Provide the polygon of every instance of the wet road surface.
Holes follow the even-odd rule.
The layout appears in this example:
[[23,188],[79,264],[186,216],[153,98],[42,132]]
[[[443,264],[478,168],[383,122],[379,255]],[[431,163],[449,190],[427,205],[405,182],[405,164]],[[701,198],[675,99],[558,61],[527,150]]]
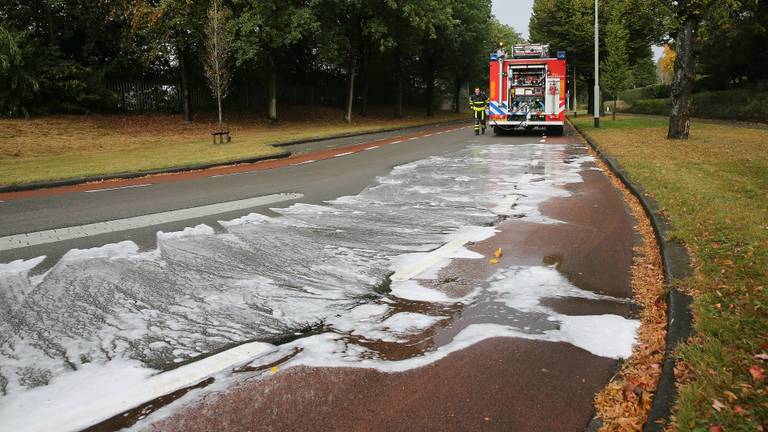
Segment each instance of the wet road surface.
[[[348,430],[582,430],[591,417],[591,398],[611,375],[616,359],[628,353],[636,323],[631,317],[628,271],[631,262],[632,228],[620,197],[575,138],[491,137],[469,138],[452,133],[440,139],[462,143],[393,169],[372,181],[361,193],[314,204],[298,203],[182,231],[157,235],[154,248],[126,242],[84,252],[68,252],[44,274],[28,276],[36,261],[19,262],[0,273],[9,311],[1,329],[2,387],[18,408],[28,390],[56,389],[56,376],[81,373],[85,365],[127,360],[161,370],[249,340],[288,341],[252,362],[250,370],[225,378],[233,389],[197,400],[206,390],[191,392],[179,402],[134,426],[160,430],[238,430]],[[402,280],[396,277],[426,262],[436,263]],[[488,261],[499,247],[504,252],[495,265]],[[258,367],[264,364],[276,365],[278,372]],[[449,244],[457,247],[435,258]]]

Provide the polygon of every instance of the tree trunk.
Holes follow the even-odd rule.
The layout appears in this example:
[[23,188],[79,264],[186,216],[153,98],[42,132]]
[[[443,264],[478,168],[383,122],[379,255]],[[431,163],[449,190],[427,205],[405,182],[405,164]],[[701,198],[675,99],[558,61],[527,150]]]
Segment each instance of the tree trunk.
[[271,52],[269,56],[268,73],[268,119],[272,121],[278,121],[277,107],[276,72],[275,68],[274,59]]
[[349,78],[347,96],[345,113],[344,118],[345,122],[352,123],[352,113],[354,97],[354,87],[356,72],[356,62],[353,58],[350,63],[349,72]]
[[185,52],[179,50],[179,66],[181,86],[181,107],[184,121],[191,122],[191,109],[190,92],[188,76],[187,57]]
[[462,80],[459,76],[455,78],[454,99],[454,112],[459,114],[460,110],[460,97]]
[[433,105],[435,82],[435,71],[434,56],[429,54],[428,55],[426,61],[426,72],[424,77],[426,82],[426,92],[425,96],[426,112],[429,117],[434,115]]
[[360,112],[360,116],[367,116],[368,112],[370,81],[370,49],[367,47],[361,51],[361,66],[360,77],[361,81],[360,90],[361,101]]
[[675,45],[676,55],[673,80],[671,88],[671,100],[672,104],[669,121],[668,139],[687,139],[689,135],[690,123],[690,116],[692,109],[692,97],[695,74],[694,67],[694,32],[698,24],[698,19],[689,15],[682,24],[675,37]]
[[398,46],[396,50],[395,59],[395,71],[396,75],[395,94],[395,107],[394,114],[396,118],[401,118],[403,115],[403,78],[401,48]]
[[222,108],[222,104],[221,91],[218,91],[217,94],[218,115],[219,132],[223,130],[222,126],[223,124]]

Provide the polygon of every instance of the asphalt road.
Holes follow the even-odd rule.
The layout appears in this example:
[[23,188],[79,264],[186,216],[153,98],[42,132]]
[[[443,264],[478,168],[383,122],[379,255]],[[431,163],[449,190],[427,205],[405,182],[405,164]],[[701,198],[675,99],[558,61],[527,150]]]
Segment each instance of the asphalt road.
[[[87,187],[60,195],[56,189],[38,197],[11,199],[0,194],[0,237],[107,221],[280,193],[299,193],[304,196],[298,200],[280,202],[281,207],[289,205],[293,202],[318,203],[341,196],[357,194],[377,176],[386,174],[395,166],[441,153],[458,150],[475,140],[467,128],[439,135],[425,136],[437,130],[445,130],[444,126],[337,139],[289,147],[297,156],[367,143],[380,146],[374,149],[290,167],[291,160],[279,161],[285,167],[247,172],[248,167],[241,167],[242,172],[219,176],[219,170],[195,173],[193,179],[186,175],[159,176],[99,186],[109,189],[126,185],[151,184],[150,186],[110,190],[94,193],[86,193]],[[71,248],[88,248],[126,240],[134,241],[143,249],[154,248],[156,231],[172,232],[202,223],[216,227],[218,220],[235,218],[253,211],[269,213],[270,204],[246,209],[147,227],[28,247],[0,251],[0,263],[46,255],[47,259],[36,271],[43,270]],[[378,140],[398,141],[403,138],[399,143],[380,145]],[[520,142],[530,142],[529,137],[510,137]],[[420,136],[414,140],[407,140],[413,136]]]
[[[633,313],[622,299],[630,297],[629,268],[632,260],[632,226],[620,195],[605,177],[589,163],[575,162],[587,157],[586,148],[569,132],[563,137],[542,138],[539,134],[475,137],[470,128],[455,125],[298,145],[296,157],[253,165],[0,197],[0,237],[146,216],[276,194],[298,194],[299,198],[217,212],[170,222],[0,251],[0,263],[42,256],[49,257],[34,271],[39,274],[72,248],[89,248],[131,239],[144,251],[156,248],[157,231],[178,231],[201,223],[225,231],[216,221],[235,219],[254,211],[269,216],[281,215],[268,209],[286,207],[293,203],[318,204],[343,196],[356,195],[374,183],[377,176],[392,176],[393,166],[467,149],[468,145],[488,145],[490,155],[477,146],[461,156],[464,163],[487,158],[476,175],[494,180],[481,189],[492,194],[509,170],[520,169],[530,193],[541,193],[540,185],[570,174],[578,178],[533,207],[519,210],[528,214],[518,220],[514,213],[496,225],[497,234],[483,241],[469,243],[469,254],[491,257],[498,247],[505,251],[496,267],[486,259],[456,259],[442,269],[431,287],[453,298],[467,295],[462,290],[484,285],[484,297],[459,306],[434,305],[429,301],[398,300],[396,297],[365,306],[370,308],[386,308],[388,318],[399,314],[438,317],[443,320],[415,334],[409,343],[375,342],[347,334],[345,344],[358,344],[388,360],[406,362],[442,349],[475,324],[516,327],[523,337],[484,338],[420,368],[389,374],[375,369],[288,367],[285,372],[272,376],[260,369],[251,378],[214,398],[188,406],[171,417],[142,426],[148,430],[583,430],[592,415],[592,396],[608,381],[616,366],[613,354],[599,354],[604,342],[574,341],[556,323],[579,323],[585,318],[608,334],[613,329],[601,322],[622,322]],[[516,304],[519,286],[494,287],[494,281],[525,280],[532,268],[545,278],[532,282],[531,290],[547,287],[535,305]],[[550,153],[527,146],[531,161],[509,149],[519,144],[567,144]],[[125,425],[120,415],[93,430],[112,430]],[[302,266],[312,259],[283,256],[278,261],[291,266],[292,259]],[[285,344],[285,350],[312,349],[300,337],[295,348]],[[174,250],[196,259],[200,250],[180,248]],[[426,179],[440,175],[441,166],[425,171]],[[262,252],[280,244],[258,244]],[[344,335],[343,323],[337,323],[337,334]],[[443,185],[450,196],[451,181]],[[460,193],[448,197],[460,202]],[[294,240],[288,232],[279,238]],[[559,223],[540,222],[551,217]],[[356,278],[354,266],[347,277]],[[290,244],[298,252],[302,243]]]

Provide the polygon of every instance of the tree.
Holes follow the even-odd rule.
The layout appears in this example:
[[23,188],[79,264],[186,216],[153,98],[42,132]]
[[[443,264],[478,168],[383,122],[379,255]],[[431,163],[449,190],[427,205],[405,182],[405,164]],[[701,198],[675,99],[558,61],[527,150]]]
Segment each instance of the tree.
[[743,2],[737,10],[725,4],[714,4],[699,30],[698,37],[700,51],[707,53],[697,60],[699,74],[704,76],[702,86],[711,89],[723,89],[735,85],[752,85],[768,79],[768,1],[755,2]]
[[623,11],[617,9],[612,11],[606,30],[606,45],[608,53],[606,59],[601,63],[603,86],[609,94],[613,96],[614,100],[613,120],[615,120],[618,97],[620,92],[630,87],[633,81],[631,68],[628,61],[627,48],[628,31],[625,27],[623,17]]
[[[467,104],[460,101],[460,92],[462,85],[470,81],[477,84],[488,82],[488,55],[496,49],[496,44],[501,41],[508,45],[520,42],[521,36],[511,27],[501,23],[491,15],[491,3],[487,1],[463,1],[456,2],[453,15],[456,24],[453,28],[451,38],[452,43],[447,53],[448,58],[445,59],[446,69],[446,79],[453,84],[453,103],[455,112],[459,112],[460,108]],[[475,29],[489,29],[485,32],[479,32]]]
[[24,52],[25,40],[25,33],[13,33],[0,25],[0,115],[11,116],[20,114],[26,116],[30,115],[26,104],[31,101],[34,94],[39,88],[39,84],[28,69],[25,59],[29,54]]
[[[567,51],[569,64],[576,67],[579,81],[584,81],[589,88],[594,87],[593,66],[594,40],[594,0],[534,0],[533,13],[529,24],[530,38],[532,42],[549,43],[552,51]],[[614,9],[631,11],[632,19],[626,20],[625,24],[628,34],[626,46],[629,64],[632,69],[639,72],[638,77],[647,77],[652,55],[650,46],[661,42],[665,34],[667,15],[664,8],[659,8],[658,4],[644,0],[613,0],[600,2],[600,29],[605,32],[608,21]],[[600,58],[604,58],[607,53],[605,37],[601,37]],[[589,111],[594,112],[593,92],[587,92],[589,96]]]
[[208,18],[205,44],[207,53],[205,64],[205,72],[213,95],[217,102],[219,131],[222,131],[222,100],[227,96],[231,79],[230,62],[230,57],[232,45],[232,29],[229,24],[230,12],[223,4],[223,0],[212,0],[207,14]]
[[663,53],[661,58],[659,59],[657,67],[657,72],[659,79],[663,84],[670,84],[674,73],[674,64],[676,55],[674,50],[669,44],[665,44],[663,48]]
[[202,39],[201,31],[204,27],[205,18],[207,11],[204,2],[193,0],[137,0],[132,3],[129,13],[132,18],[132,30],[140,37],[148,41],[149,45],[149,57],[167,59],[176,66],[181,84],[182,113],[185,121],[191,121],[191,96],[190,79],[193,66],[196,62]]
[[260,62],[266,65],[267,73],[268,109],[268,118],[274,121],[278,120],[277,105],[277,58],[280,51],[284,50],[301,41],[303,37],[317,32],[319,28],[314,6],[316,0],[236,0],[237,30],[234,46],[238,64],[253,62]]

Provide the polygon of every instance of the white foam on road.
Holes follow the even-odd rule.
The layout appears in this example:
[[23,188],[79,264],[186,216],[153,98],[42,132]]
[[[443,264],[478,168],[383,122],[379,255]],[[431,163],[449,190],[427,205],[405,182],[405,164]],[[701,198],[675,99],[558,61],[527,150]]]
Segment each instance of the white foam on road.
[[304,194],[296,193],[281,193],[202,206],[138,216],[88,224],[0,237],[0,251],[11,250],[24,247],[40,245],[103,234],[153,226],[167,223],[176,222],[245,209],[301,198]]
[[250,361],[276,349],[273,345],[253,341],[166,372],[160,373],[147,368],[137,361],[117,359],[105,364],[85,364],[77,371],[58,377],[46,386],[3,398],[3,403],[0,407],[0,417],[4,420],[0,425],[0,431],[7,432],[25,431],[29,432],[78,431],[154,399],[197,384],[221,372],[228,372],[234,367]]
[[[565,159],[569,146],[529,144],[520,146],[484,145],[399,166],[356,196],[344,197],[320,205],[300,204],[272,209],[278,216],[251,214],[221,223],[224,233],[203,224],[173,233],[158,233],[158,249],[141,252],[132,241],[81,251],[72,250],[45,275],[28,278],[28,272],[40,261],[11,262],[0,270],[0,300],[12,299],[11,310],[33,318],[17,329],[18,320],[0,316],[0,373],[7,378],[7,395],[0,402],[23,399],[25,394],[44,395],[50,387],[52,401],[66,396],[58,382],[76,382],[83,370],[94,371],[88,385],[110,387],[110,374],[97,372],[99,366],[125,368],[125,382],[145,383],[156,371],[137,366],[136,359],[163,365],[189,360],[233,343],[295,333],[296,329],[323,323],[332,333],[303,338],[278,348],[281,354],[304,348],[291,364],[367,367],[394,372],[424,365],[485,338],[501,336],[570,343],[602,356],[621,356],[631,347],[633,322],[614,316],[573,317],[560,315],[540,304],[544,297],[576,297],[599,301],[617,300],[580,290],[561,278],[554,268],[517,268],[502,272],[461,299],[427,287],[452,260],[483,258],[465,247],[466,242],[492,238],[500,214],[514,213],[522,219],[542,223],[559,223],[538,213],[538,205],[553,197],[570,195],[561,185],[581,181],[582,158]],[[465,309],[493,302],[511,316],[534,315],[543,326],[529,330],[521,325],[478,324],[467,327],[447,345],[408,360],[392,362],[377,358],[377,353],[344,339],[345,335],[392,342],[407,341],[422,329],[446,319],[440,311],[433,316],[393,310],[399,298],[434,303],[435,310],[449,311],[458,301]],[[14,411],[12,417],[31,419],[51,415],[51,423],[61,414],[40,413],[26,404],[27,410]],[[391,270],[395,272],[389,296],[374,295]],[[32,376],[43,381],[31,384],[27,377],[30,364],[36,368]],[[92,414],[101,416],[102,406],[94,404]],[[73,362],[79,370],[73,373],[64,360]],[[589,333],[592,326],[601,326],[601,334]]]

